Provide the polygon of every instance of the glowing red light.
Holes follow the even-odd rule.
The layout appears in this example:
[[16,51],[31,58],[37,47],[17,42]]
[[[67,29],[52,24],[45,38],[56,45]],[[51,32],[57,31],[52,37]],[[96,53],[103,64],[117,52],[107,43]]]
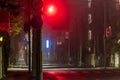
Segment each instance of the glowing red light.
[[62,6],[63,8],[62,4],[63,5],[61,2],[54,0],[45,0],[43,6],[43,14],[45,17],[54,18],[52,17],[57,18],[63,13],[60,12],[63,12]]
[[64,26],[67,26],[68,18],[67,19],[68,13],[68,11],[66,6],[67,6],[63,0],[44,0],[42,11],[43,11],[43,18],[44,24],[45,24],[52,27],[54,29],[64,29]]
[[50,12],[54,12],[54,7],[55,6],[51,5],[48,10]]
[[49,5],[47,9],[47,14],[50,16],[55,15],[57,12],[57,7],[56,9],[55,5]]
[[111,34],[111,30],[108,28],[106,28],[106,37],[109,37]]

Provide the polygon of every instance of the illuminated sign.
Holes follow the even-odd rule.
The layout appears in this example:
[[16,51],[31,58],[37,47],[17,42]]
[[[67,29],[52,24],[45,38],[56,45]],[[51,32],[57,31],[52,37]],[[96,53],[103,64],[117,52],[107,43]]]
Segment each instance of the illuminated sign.
[[48,40],[46,40],[46,48],[50,48],[50,41]]

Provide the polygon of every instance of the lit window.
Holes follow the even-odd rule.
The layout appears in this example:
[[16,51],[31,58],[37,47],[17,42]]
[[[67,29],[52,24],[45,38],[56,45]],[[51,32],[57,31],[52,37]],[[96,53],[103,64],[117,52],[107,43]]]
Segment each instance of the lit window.
[[91,4],[92,0],[88,0],[88,8],[91,8]]
[[120,39],[118,39],[117,43],[120,44]]
[[116,10],[119,10],[120,6],[120,0],[116,0],[115,5],[116,3]]
[[90,12],[88,15],[88,23],[91,24],[92,22],[92,14]]
[[3,40],[3,37],[0,37],[0,42],[4,41]]
[[91,40],[92,38],[92,30],[88,30],[88,40]]

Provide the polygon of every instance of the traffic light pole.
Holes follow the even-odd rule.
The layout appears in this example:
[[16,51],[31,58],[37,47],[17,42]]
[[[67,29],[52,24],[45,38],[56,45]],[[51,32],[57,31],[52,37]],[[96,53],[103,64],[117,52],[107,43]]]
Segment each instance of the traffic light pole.
[[41,29],[35,28],[33,28],[33,68],[34,72],[33,70],[33,75],[35,75],[36,79],[37,80],[42,80],[42,56],[41,43]]
[[[32,55],[32,73],[33,77],[37,78],[34,80],[42,80],[42,27],[43,21],[41,15],[42,17],[42,11],[41,13],[42,5],[42,0],[34,0],[32,4],[34,5],[32,5],[34,10],[34,14],[32,14],[33,16],[31,21],[32,29],[32,35],[33,33],[32,38],[32,52],[33,50]],[[38,8],[39,6],[39,10]]]
[[104,69],[106,69],[106,1],[103,0],[104,10],[104,33],[103,37],[104,43],[104,60],[103,58],[104,62]]

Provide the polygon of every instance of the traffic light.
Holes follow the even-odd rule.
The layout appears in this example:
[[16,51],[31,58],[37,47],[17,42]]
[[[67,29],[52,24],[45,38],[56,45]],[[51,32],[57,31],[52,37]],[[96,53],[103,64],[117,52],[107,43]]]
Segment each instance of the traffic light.
[[56,6],[51,4],[52,5],[48,5],[47,7],[46,14],[48,16],[53,16],[57,14],[57,7]]
[[46,21],[56,21],[60,20],[60,17],[63,17],[63,10],[64,12],[63,3],[62,2],[54,0],[45,0],[43,4],[43,15],[45,20],[46,18]]
[[66,26],[68,19],[67,15],[68,16],[67,6],[66,8],[67,4],[64,4],[66,3],[60,0],[44,0],[43,7],[43,17],[44,23],[51,27],[53,28],[51,29],[57,29],[58,30],[62,29],[62,30],[68,27],[66,27]]
[[107,29],[106,27],[106,37],[110,37],[111,35],[111,27],[110,25]]

